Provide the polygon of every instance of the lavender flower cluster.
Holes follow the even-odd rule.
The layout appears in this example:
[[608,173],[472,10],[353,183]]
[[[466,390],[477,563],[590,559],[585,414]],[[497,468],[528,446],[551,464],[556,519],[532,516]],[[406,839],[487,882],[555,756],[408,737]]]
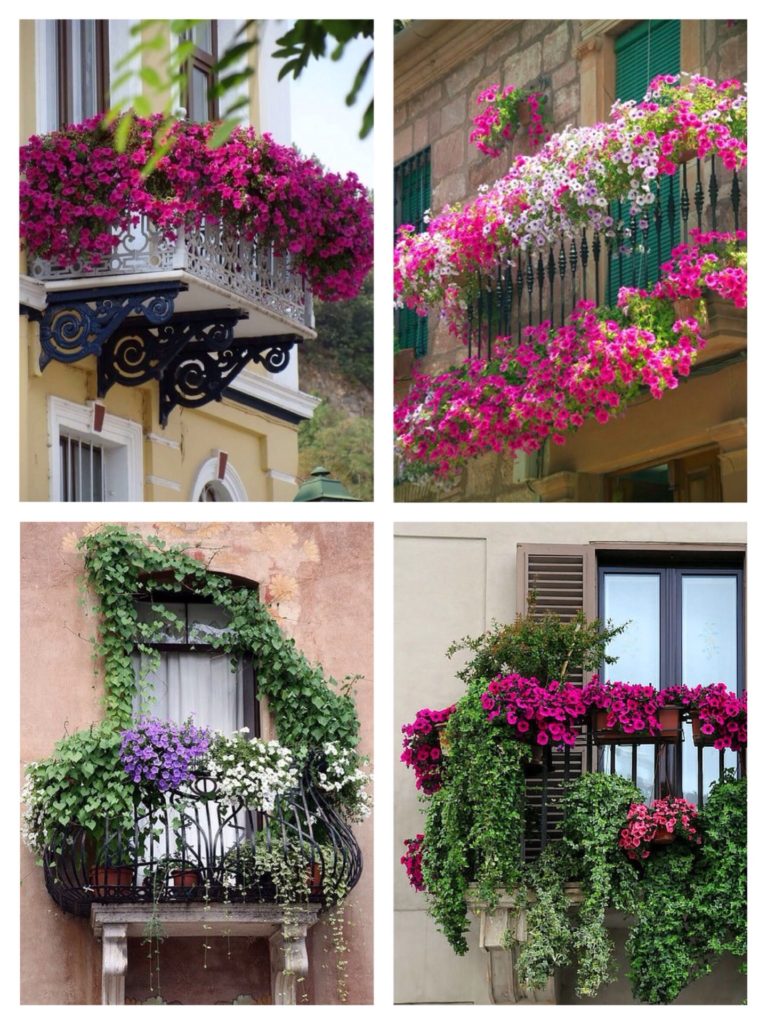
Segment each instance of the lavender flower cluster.
[[210,735],[207,729],[195,727],[190,718],[181,725],[150,718],[142,718],[134,727],[121,733],[120,759],[125,770],[135,783],[150,782],[163,792],[193,779],[193,766],[208,750]]

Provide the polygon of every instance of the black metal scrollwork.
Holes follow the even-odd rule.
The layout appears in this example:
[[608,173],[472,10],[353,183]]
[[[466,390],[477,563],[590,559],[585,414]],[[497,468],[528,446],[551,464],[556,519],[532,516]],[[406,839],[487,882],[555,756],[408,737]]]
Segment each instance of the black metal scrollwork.
[[75,362],[91,355],[99,355],[105,345],[123,323],[131,316],[141,317],[150,325],[159,325],[168,321],[173,315],[176,297],[185,286],[176,282],[137,284],[106,288],[94,288],[48,293],[46,309],[41,312],[22,305],[22,312],[40,323],[40,337],[41,351],[39,363],[42,371],[52,360],[67,363]]

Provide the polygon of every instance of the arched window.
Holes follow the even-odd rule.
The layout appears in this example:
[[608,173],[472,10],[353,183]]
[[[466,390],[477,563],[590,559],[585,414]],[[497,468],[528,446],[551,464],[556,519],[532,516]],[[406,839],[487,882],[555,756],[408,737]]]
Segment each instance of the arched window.
[[248,497],[245,487],[239,475],[228,459],[225,462],[223,476],[220,475],[221,469],[221,453],[216,453],[204,461],[199,469],[193,485],[190,497],[192,501],[206,502],[215,501],[222,502],[247,501]]

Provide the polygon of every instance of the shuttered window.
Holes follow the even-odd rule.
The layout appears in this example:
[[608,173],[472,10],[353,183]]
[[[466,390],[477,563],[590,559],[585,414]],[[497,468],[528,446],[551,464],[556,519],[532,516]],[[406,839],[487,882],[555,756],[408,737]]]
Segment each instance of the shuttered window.
[[[678,240],[680,220],[679,212],[680,196],[678,177],[664,175],[661,179],[655,205],[644,208],[648,222],[646,240],[637,217],[633,224],[628,203],[613,203],[612,216],[632,230],[632,238],[627,241],[633,252],[614,251],[611,262],[610,301],[614,303],[621,285],[644,285],[646,279],[651,283],[657,280],[659,265],[669,258],[671,249]],[[615,96],[622,101],[642,99],[652,78],[659,74],[677,74],[680,70],[680,22],[676,20],[654,20],[641,22],[615,40],[616,80]],[[661,216],[659,237],[656,226],[656,213],[659,209]]]
[[[396,166],[394,170],[394,216],[395,232],[403,224],[412,224],[419,233],[425,229],[424,214],[431,206],[431,177],[430,148],[427,147]],[[395,344],[398,349],[413,348],[417,358],[426,354],[428,341],[428,319],[408,309],[399,309],[395,317]]]
[[[534,618],[552,613],[567,622],[582,610],[590,618],[595,615],[594,596],[593,552],[588,546],[548,545],[519,545],[517,550],[518,580],[518,607],[525,613],[529,611],[531,596]],[[585,769],[586,736],[584,727],[574,748],[552,752],[550,765],[544,773],[526,779],[526,802],[528,810],[525,843],[525,858],[531,860],[539,854],[545,841],[560,837],[561,810],[560,803],[565,782],[583,773]],[[579,665],[570,665],[566,680],[578,684],[583,684],[583,672]]]

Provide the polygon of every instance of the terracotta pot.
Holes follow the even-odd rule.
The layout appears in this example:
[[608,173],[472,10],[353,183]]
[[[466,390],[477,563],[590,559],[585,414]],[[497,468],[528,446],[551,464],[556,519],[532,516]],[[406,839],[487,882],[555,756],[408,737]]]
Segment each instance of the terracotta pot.
[[118,866],[114,867],[92,866],[89,870],[89,880],[95,894],[103,897],[124,895],[126,890],[130,889],[134,882],[134,869],[129,866]]
[[687,163],[697,158],[698,152],[696,147],[687,147],[680,153],[679,160],[679,164]]
[[705,335],[708,322],[708,317],[707,308],[704,300],[700,299],[685,298],[675,300],[673,304],[675,315],[677,319],[684,319],[695,318],[698,322],[701,334]]
[[188,868],[184,869],[176,869],[171,871],[170,874],[174,887],[179,887],[192,888],[201,884],[201,872],[197,869]]
[[655,835],[650,845],[653,846],[664,846],[673,842],[677,837],[676,832],[670,832],[664,827],[659,827],[656,831]]
[[699,712],[691,712],[691,717],[692,734],[694,745],[700,747],[709,747],[713,746],[715,736],[704,734],[701,731],[701,722]]
[[312,896],[322,896],[322,878],[321,865],[318,861],[307,866],[307,882]]
[[531,113],[529,105],[526,100],[520,100],[517,105],[517,114],[520,126],[525,127],[529,125],[531,121]]
[[626,734],[614,728],[608,729],[607,724],[608,713],[604,710],[593,711],[592,726],[595,740],[599,745],[612,744],[624,745],[643,744],[655,744],[673,742],[679,742],[681,730],[681,707],[670,706],[659,709],[658,716],[661,732],[654,736],[647,732],[637,732]]

